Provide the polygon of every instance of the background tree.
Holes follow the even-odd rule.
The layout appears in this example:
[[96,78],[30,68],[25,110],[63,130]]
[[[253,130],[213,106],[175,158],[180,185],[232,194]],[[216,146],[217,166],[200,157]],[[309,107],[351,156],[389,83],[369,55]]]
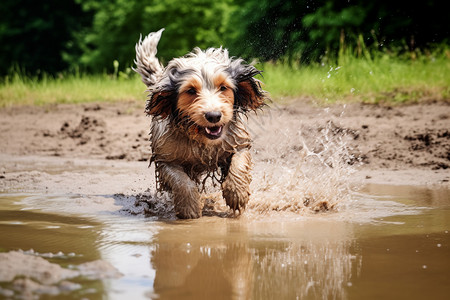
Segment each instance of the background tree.
[[382,46],[392,48],[407,45],[411,49],[416,47],[427,48],[433,43],[447,42],[450,35],[450,24],[447,11],[442,0],[427,0],[419,2],[382,0],[373,1],[361,0],[340,1],[332,0],[319,0],[315,1],[307,0],[263,0],[253,1],[235,0],[235,13],[230,23],[235,28],[240,27],[239,34],[231,37],[229,44],[239,53],[248,57],[253,56],[266,60],[276,60],[282,58],[305,61],[318,60],[328,50],[330,55],[337,54],[343,38],[347,45],[354,46],[360,42],[359,36],[363,36],[363,41],[368,45]]
[[113,66],[113,61],[117,60],[122,67],[131,66],[135,55],[134,46],[139,39],[140,34],[144,35],[162,28],[166,28],[158,48],[158,56],[167,61],[173,57],[183,55],[196,46],[204,48],[214,46],[220,46],[224,33],[223,29],[229,12],[228,5],[229,1],[191,0],[186,1],[168,0],[145,0],[141,1],[117,0],[112,1],[106,0],[79,0],[85,10],[94,14],[93,27],[84,35],[79,35],[78,42],[84,53],[79,57],[78,64],[92,71],[110,70]]
[[351,0],[347,1],[329,0],[184,0],[68,0],[64,1],[50,0],[1,0],[0,8],[0,75],[6,74],[11,66],[17,65],[32,73],[43,71],[53,73],[72,67],[91,72],[112,72],[113,62],[117,60],[121,69],[132,66],[134,57],[134,45],[139,39],[139,35],[166,28],[160,43],[158,56],[165,61],[184,54],[196,46],[203,48],[223,46],[230,48],[232,55],[243,56],[248,59],[257,58],[263,61],[280,59],[305,62],[320,61],[325,53],[329,58],[337,54],[342,43],[355,49],[363,43],[373,48],[410,50],[428,48],[434,43],[449,43],[450,29],[447,11],[443,0],[425,0],[420,2],[383,0]]
[[69,0],[64,1],[52,0],[1,0],[0,7],[0,75],[5,75],[11,67],[18,66],[32,73],[43,71],[54,73],[63,70],[68,67],[68,63],[62,59],[63,51],[69,51],[74,46],[72,33],[80,31],[82,27],[88,25],[91,16],[82,11],[81,7],[73,1]]

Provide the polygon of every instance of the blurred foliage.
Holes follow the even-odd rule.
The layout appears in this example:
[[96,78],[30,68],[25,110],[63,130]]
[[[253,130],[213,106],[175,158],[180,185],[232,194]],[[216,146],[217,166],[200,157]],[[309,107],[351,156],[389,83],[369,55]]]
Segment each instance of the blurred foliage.
[[187,0],[183,1],[167,0],[1,0],[0,8],[0,75],[5,75],[14,67],[36,74],[43,71],[53,73],[69,69],[88,71],[127,74],[134,58],[134,45],[139,39],[139,35],[166,28],[158,48],[158,56],[164,61],[183,55],[196,46],[202,48],[224,46],[230,49],[232,54],[250,59],[256,58],[262,61],[283,61],[289,63],[318,62],[335,57],[346,47],[353,50],[356,55],[363,53],[362,48],[366,46],[385,51],[407,52],[418,49],[423,51],[436,43],[449,43],[450,25],[444,1],[428,0],[417,2],[402,0],[350,0],[346,1],[328,0]]
[[325,55],[336,56],[344,44],[352,46],[361,45],[361,35],[365,45],[383,48],[397,48],[402,47],[405,51],[417,48],[427,48],[433,43],[447,42],[450,35],[450,24],[447,20],[449,15],[444,6],[444,1],[434,0],[428,0],[417,2],[402,0],[379,0],[375,1],[361,0],[336,1],[330,0],[264,0],[252,1],[236,0],[237,8],[230,23],[235,28],[242,28],[228,42],[238,54],[248,57],[258,57],[264,61],[271,60],[287,59],[291,62],[303,62],[320,61]]
[[73,33],[81,31],[84,26],[89,26],[91,15],[83,11],[80,6],[72,1],[44,0],[1,0],[0,7],[0,75],[4,75],[9,72],[12,67],[23,68],[34,73],[43,71],[53,73],[63,70],[69,66],[69,62],[62,60],[62,53],[74,47],[72,37]]
[[129,67],[135,55],[134,46],[139,39],[141,34],[145,35],[161,28],[167,28],[159,45],[159,57],[166,61],[173,57],[183,55],[189,50],[196,46],[204,48],[210,46],[220,46],[223,39],[224,29],[230,1],[191,0],[187,1],[167,0],[146,0],[140,1],[118,0],[77,0],[82,6],[85,11],[94,13],[92,28],[86,34],[77,34],[77,41],[82,51],[82,56],[67,55],[66,59],[70,60],[72,65],[80,65],[90,71],[101,71],[105,69],[109,70],[113,67],[112,63],[115,59],[123,67]]

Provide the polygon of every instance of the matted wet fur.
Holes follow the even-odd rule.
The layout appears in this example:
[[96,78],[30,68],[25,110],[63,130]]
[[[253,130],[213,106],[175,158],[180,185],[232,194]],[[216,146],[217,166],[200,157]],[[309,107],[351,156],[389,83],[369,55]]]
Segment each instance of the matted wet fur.
[[210,48],[204,51],[196,48],[185,56],[171,60],[164,68],[156,57],[157,47],[163,28],[140,40],[136,45],[135,71],[140,74],[149,91],[149,98],[146,104],[146,113],[152,117],[151,132],[151,142],[152,154],[151,161],[155,166],[158,191],[166,190],[171,192],[174,200],[176,214],[180,218],[199,218],[202,213],[201,188],[208,177],[221,184],[223,197],[230,208],[240,213],[245,209],[250,194],[251,170],[252,164],[250,151],[251,139],[243,119],[247,112],[260,108],[268,98],[266,92],[261,89],[260,82],[253,77],[261,72],[253,66],[246,64],[242,59],[230,57],[226,49],[218,48]]

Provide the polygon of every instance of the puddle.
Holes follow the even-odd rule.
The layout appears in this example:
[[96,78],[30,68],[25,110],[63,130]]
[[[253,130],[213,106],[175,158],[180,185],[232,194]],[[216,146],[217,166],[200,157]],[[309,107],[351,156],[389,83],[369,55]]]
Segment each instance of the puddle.
[[[25,255],[37,256],[66,269],[73,270],[84,263],[100,260],[108,262],[124,276],[114,278],[91,278],[80,276],[72,278],[73,289],[60,289],[52,293],[40,290],[32,292],[45,298],[87,299],[273,299],[377,299],[384,298],[399,299],[445,299],[450,292],[450,191],[446,189],[432,189],[408,186],[367,185],[335,212],[312,214],[261,214],[259,218],[243,217],[236,219],[213,217],[204,217],[198,220],[160,220],[117,213],[125,204],[125,198],[104,195],[50,194],[0,194],[0,250],[5,253],[14,250],[25,249]],[[0,295],[6,298],[24,296],[20,288],[8,281],[0,283]]]

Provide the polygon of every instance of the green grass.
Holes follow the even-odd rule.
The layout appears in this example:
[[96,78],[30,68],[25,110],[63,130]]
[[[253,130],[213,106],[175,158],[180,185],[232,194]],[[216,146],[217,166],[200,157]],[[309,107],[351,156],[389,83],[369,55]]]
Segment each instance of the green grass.
[[5,77],[0,85],[0,107],[19,105],[40,105],[62,103],[109,102],[134,100],[145,101],[146,97],[145,86],[137,75],[129,78],[116,78],[106,75],[76,75],[72,74],[62,75],[58,77],[44,76],[40,79],[27,77],[23,76],[18,73]]
[[350,102],[354,101],[370,103],[377,103],[381,102],[392,103],[412,102],[432,100],[445,101],[450,101],[450,51],[446,50],[435,53],[415,55],[411,57],[414,53],[409,53],[401,56],[387,53],[377,53],[361,57],[350,54],[342,54],[336,60],[313,65],[306,65],[279,63],[266,63],[258,66],[264,70],[263,79],[266,88],[275,100],[280,99],[287,100],[298,97],[309,97],[321,102]]
[[[263,71],[264,88],[271,93],[273,100],[282,102],[301,97],[314,99],[318,102],[361,102],[376,103],[380,102],[393,103],[414,102],[427,100],[450,101],[450,49],[441,46],[440,49],[432,53],[407,52],[403,54],[376,51],[370,52],[366,48],[362,51],[342,50],[337,59],[324,59],[321,64],[306,65],[281,63],[265,63],[257,66]],[[0,107],[20,105],[42,105],[56,103],[75,103],[130,100],[135,101],[144,101],[146,97],[145,87],[138,76],[129,71],[127,74],[119,72],[119,76],[102,74],[98,75],[63,74],[55,77],[44,75],[39,78],[23,76],[19,71],[0,79]]]

